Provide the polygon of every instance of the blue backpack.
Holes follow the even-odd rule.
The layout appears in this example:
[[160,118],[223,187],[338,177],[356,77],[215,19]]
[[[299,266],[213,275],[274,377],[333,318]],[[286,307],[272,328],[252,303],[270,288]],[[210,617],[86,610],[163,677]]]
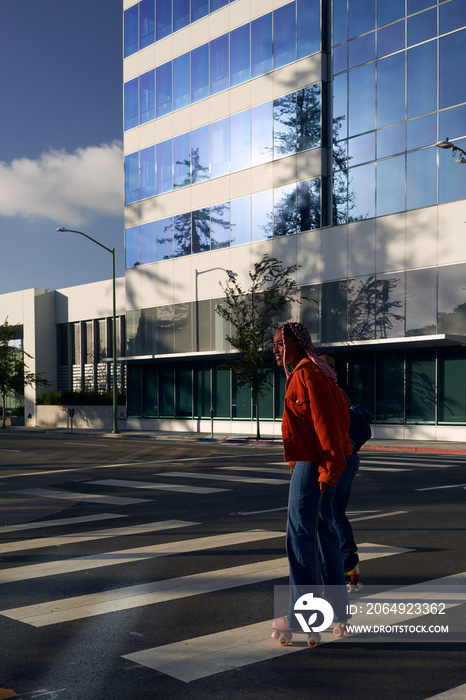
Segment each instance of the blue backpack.
[[360,406],[351,406],[349,410],[350,414],[350,421],[349,434],[353,447],[354,451],[358,452],[362,445],[370,439],[372,435],[370,424],[372,421],[372,415],[367,410]]

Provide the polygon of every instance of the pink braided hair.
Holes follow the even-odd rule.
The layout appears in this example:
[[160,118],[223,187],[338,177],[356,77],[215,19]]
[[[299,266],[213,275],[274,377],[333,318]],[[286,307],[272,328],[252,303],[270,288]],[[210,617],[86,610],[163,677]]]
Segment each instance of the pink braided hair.
[[332,368],[321,358],[316,354],[311,338],[307,329],[303,324],[295,322],[289,322],[280,325],[278,329],[281,333],[283,345],[283,363],[287,379],[290,374],[286,362],[286,345],[285,334],[292,334],[300,343],[306,356],[330,378],[337,384],[337,380],[336,375]]

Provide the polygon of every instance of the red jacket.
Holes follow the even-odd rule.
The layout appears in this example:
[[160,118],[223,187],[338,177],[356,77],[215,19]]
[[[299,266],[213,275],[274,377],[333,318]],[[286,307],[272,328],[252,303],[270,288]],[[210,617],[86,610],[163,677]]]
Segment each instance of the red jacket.
[[287,380],[282,421],[282,432],[285,461],[305,461],[320,462],[318,479],[331,485],[336,485],[340,474],[346,466],[346,456],[352,453],[352,446],[348,435],[349,421],[349,412],[346,400],[342,392],[333,381],[308,358],[303,358]]

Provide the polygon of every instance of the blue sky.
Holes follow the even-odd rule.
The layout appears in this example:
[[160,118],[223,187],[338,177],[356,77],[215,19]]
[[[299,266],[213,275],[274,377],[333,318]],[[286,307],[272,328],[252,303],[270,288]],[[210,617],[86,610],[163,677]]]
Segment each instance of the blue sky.
[[81,230],[116,251],[117,275],[124,275],[123,236],[122,84],[122,0],[0,0],[0,80],[2,95],[0,118],[0,294],[32,287],[58,288],[90,282],[111,277],[111,255],[80,236],[55,232],[58,226]]

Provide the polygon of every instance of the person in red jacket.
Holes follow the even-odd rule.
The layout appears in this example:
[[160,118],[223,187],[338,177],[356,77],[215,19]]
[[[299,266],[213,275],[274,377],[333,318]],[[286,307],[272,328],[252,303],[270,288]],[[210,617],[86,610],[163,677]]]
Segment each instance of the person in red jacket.
[[333,520],[332,500],[339,475],[346,467],[346,456],[353,452],[348,434],[349,414],[346,398],[337,386],[334,372],[315,352],[308,330],[301,323],[285,323],[279,327],[274,337],[274,353],[277,364],[283,366],[287,377],[282,424],[282,432],[285,460],[289,462],[292,475],[289,496],[287,532],[287,551],[290,573],[290,601],[288,618],[282,618],[281,624],[274,620],[274,629],[300,629],[294,614],[295,603],[303,594],[313,591],[315,596],[324,597],[333,606],[334,622],[345,622],[349,616],[347,612],[348,599],[341,557],[339,536]]

